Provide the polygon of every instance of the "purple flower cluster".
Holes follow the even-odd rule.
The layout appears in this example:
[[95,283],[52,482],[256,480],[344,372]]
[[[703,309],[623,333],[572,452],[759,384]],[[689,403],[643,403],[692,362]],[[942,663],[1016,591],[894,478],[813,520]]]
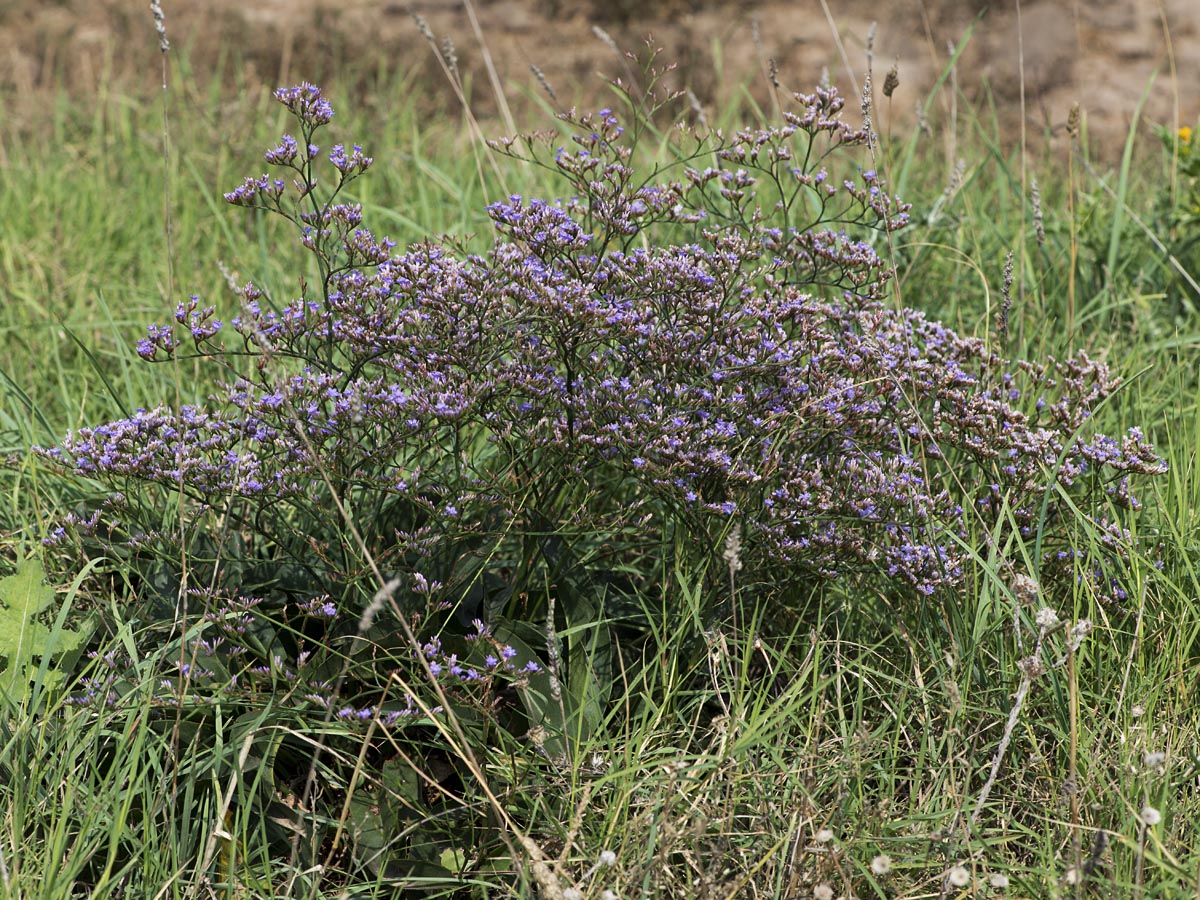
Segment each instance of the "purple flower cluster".
[[466,635],[466,641],[471,644],[485,645],[481,651],[486,654],[474,665],[459,659],[459,654],[445,651],[441,638],[434,636],[419,649],[432,675],[453,684],[469,684],[489,679],[499,674],[511,676],[536,673],[542,670],[535,660],[529,660],[520,666],[515,660],[519,652],[509,645],[497,641],[482,621],[476,619],[473,623],[476,632]]
[[[1088,357],[1009,364],[980,339],[965,337],[889,300],[890,267],[873,249],[875,238],[906,224],[908,207],[890,196],[874,170],[840,181],[827,173],[828,151],[870,139],[840,121],[841,99],[832,89],[803,97],[784,127],[712,136],[694,156],[718,163],[700,170],[681,163],[682,178],[650,185],[638,177],[621,127],[611,110],[573,120],[580,134],[543,162],[566,177],[572,192],[556,203],[516,196],[488,208],[498,234],[487,253],[463,256],[430,241],[402,253],[361,226],[361,208],[314,199],[312,132],[333,115],[318,89],[305,85],[276,94],[300,119],[303,142],[285,136],[267,160],[297,170],[294,220],[326,276],[320,291],[268,312],[251,285],[228,329],[193,298],[176,315],[202,357],[249,354],[260,360],[253,373],[230,379],[204,409],[156,410],[71,435],[47,456],[78,473],[106,482],[142,481],[183,488],[210,509],[242,504],[272,542],[299,531],[316,540],[349,542],[325,515],[334,489],[345,503],[377,509],[400,497],[421,512],[409,530],[393,529],[380,540],[424,553],[440,535],[481,528],[486,512],[497,508],[602,531],[643,504],[708,540],[711,528],[736,515],[749,535],[746,553],[781,572],[880,573],[924,594],[959,587],[964,563],[960,540],[972,523],[1010,515],[1027,534],[1063,490],[1136,509],[1128,478],[1166,469],[1136,429],[1122,439],[1088,432],[1088,417],[1120,384],[1106,364]],[[283,211],[279,181],[250,180],[227,199]],[[138,351],[150,360],[180,352],[175,329],[153,327]],[[371,164],[359,148],[330,153],[340,186]],[[584,485],[586,501],[556,508],[551,482]],[[501,153],[538,155],[536,140],[499,142]],[[434,652],[430,661],[448,672],[461,665]]]
[[327,124],[333,119],[334,111],[328,100],[323,97],[320,89],[305,81],[298,86],[276,90],[273,95],[299,120],[302,126],[311,129]]

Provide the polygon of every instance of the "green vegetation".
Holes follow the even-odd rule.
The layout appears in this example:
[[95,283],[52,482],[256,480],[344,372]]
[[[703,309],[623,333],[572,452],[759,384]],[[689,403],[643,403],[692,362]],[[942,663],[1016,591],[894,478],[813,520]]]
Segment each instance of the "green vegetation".
[[[1200,882],[1192,838],[1200,815],[1200,577],[1199,409],[1195,160],[1191,132],[1132,133],[1121,169],[1109,173],[1086,158],[1077,122],[1025,155],[982,114],[932,128],[956,128],[960,171],[931,136],[894,137],[848,161],[902,187],[913,224],[874,242],[899,275],[890,302],[921,310],[1010,359],[1063,360],[1082,349],[1126,379],[1091,415],[1087,428],[1113,436],[1139,426],[1167,463],[1167,474],[1145,478],[1117,562],[1096,578],[1091,562],[1113,548],[1103,488],[1083,499],[1052,486],[1033,528],[1007,499],[951,537],[966,561],[961,582],[925,597],[885,577],[801,578],[742,563],[737,531],[715,527],[708,547],[684,529],[637,541],[620,528],[528,535],[529,558],[466,535],[446,552],[447,583],[509,606],[520,596],[559,603],[494,637],[561,677],[561,696],[547,671],[464,690],[412,683],[413,623],[429,625],[437,610],[387,617],[391,633],[363,628],[360,611],[395,594],[364,563],[336,584],[294,586],[295,571],[263,571],[253,528],[222,524],[185,542],[172,567],[121,552],[114,535],[94,534],[69,553],[42,546],[69,517],[86,522],[102,504],[109,486],[64,475],[28,448],[58,446],[66,434],[156,407],[205,402],[223,376],[194,357],[151,367],[138,358],[135,343],[191,293],[235,317],[248,279],[281,306],[321,273],[273,217],[230,208],[223,200],[288,125],[269,96],[221,92],[184,71],[165,94],[171,153],[163,154],[163,102],[108,90],[88,106],[60,97],[42,129],[0,137],[0,209],[7,211],[0,246],[0,435],[6,580],[0,581],[0,898],[121,897],[737,897],[1197,897]],[[337,97],[336,140],[357,141],[377,158],[371,173],[347,188],[376,232],[404,245],[447,232],[478,253],[492,244],[487,204],[513,195],[558,197],[564,186],[552,173],[468,143],[450,123],[423,124],[401,79],[364,107]],[[248,674],[236,699],[218,689],[234,670],[233,654],[212,657],[202,704],[190,696],[195,644],[231,578],[293,598],[270,613],[220,607],[228,621],[242,615],[264,659],[293,663],[298,646],[314,648],[327,683],[417,705],[411,726],[312,713],[282,662]],[[126,498],[142,517],[184,532],[185,499],[149,489]],[[329,626],[295,613],[295,599],[327,592],[353,614]],[[638,172],[668,163],[678,146],[651,127],[639,145]],[[180,591],[190,569],[205,575],[208,595]],[[41,553],[56,596],[43,596]],[[1051,564],[1046,547],[1078,549]],[[448,613],[445,633],[466,641]]]

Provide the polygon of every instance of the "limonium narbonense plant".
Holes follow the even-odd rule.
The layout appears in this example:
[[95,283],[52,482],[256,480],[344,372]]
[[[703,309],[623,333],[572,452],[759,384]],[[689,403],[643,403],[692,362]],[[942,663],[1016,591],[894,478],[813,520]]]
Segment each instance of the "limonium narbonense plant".
[[[412,569],[460,536],[563,528],[590,534],[685,529],[695,546],[716,551],[714,533],[734,518],[745,528],[744,564],[768,567],[773,579],[880,576],[910,592],[954,594],[964,577],[964,537],[978,518],[990,529],[999,516],[1028,536],[1067,492],[1106,535],[1101,551],[1120,556],[1127,538],[1117,511],[1137,506],[1127,480],[1165,468],[1136,428],[1120,439],[1089,432],[1088,418],[1120,384],[1106,364],[1087,356],[1010,364],[979,338],[966,337],[894,301],[891,270],[873,246],[907,221],[907,212],[870,168],[841,180],[828,169],[841,151],[867,143],[868,134],[841,121],[842,100],[832,88],[801,96],[781,127],[699,136],[674,169],[647,178],[633,163],[634,146],[613,112],[563,117],[576,133],[560,147],[535,137],[497,142],[500,152],[531,159],[560,173],[569,187],[559,201],[512,196],[488,207],[497,232],[490,251],[471,256],[430,240],[401,252],[363,227],[363,210],[343,193],[373,162],[357,147],[321,151],[314,141],[334,113],[318,89],[308,84],[276,93],[299,125],[265,156],[277,173],[251,178],[225,196],[234,205],[277,213],[295,224],[321,275],[300,297],[277,308],[247,284],[238,315],[225,324],[195,298],[180,305],[173,324],[152,327],[138,350],[147,361],[198,355],[228,375],[204,405],[154,409],[70,435],[45,457],[116,490],[105,515],[129,517],[131,489],[151,485],[185,496],[184,531],[211,529],[216,512],[259,541],[259,552],[302,563],[322,589],[355,579],[370,554],[384,570]],[[178,528],[125,522],[137,542],[179,541]],[[1046,555],[1073,553],[1065,533],[1042,536]],[[319,163],[332,167],[329,190],[317,179]]]

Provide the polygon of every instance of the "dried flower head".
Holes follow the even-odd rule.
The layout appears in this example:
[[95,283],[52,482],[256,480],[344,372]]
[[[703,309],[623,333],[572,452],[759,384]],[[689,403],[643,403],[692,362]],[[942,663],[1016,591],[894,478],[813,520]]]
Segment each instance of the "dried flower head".
[[1026,657],[1019,661],[1018,666],[1026,679],[1032,680],[1037,678],[1046,673],[1046,666],[1040,657],[1034,656]]
[[970,884],[971,878],[969,870],[964,866],[960,864],[956,864],[947,871],[946,876],[946,880],[949,885],[955,887],[965,887]]
[[1147,751],[1143,757],[1143,764],[1146,769],[1156,769],[1164,765],[1167,757],[1166,753],[1162,751]]
[[890,99],[899,85],[898,66],[898,62],[894,62],[885,77],[883,88],[883,93],[885,97]]
[[1094,629],[1094,625],[1090,619],[1081,619],[1070,628],[1068,644],[1071,651],[1073,652],[1079,649],[1083,641]]
[[1035,622],[1042,631],[1050,631],[1059,625],[1060,620],[1056,612],[1052,609],[1048,607],[1041,607],[1035,615]]
[[169,51],[170,45],[165,27],[165,15],[160,0],[152,0],[150,6],[159,43],[160,51],[165,54]]

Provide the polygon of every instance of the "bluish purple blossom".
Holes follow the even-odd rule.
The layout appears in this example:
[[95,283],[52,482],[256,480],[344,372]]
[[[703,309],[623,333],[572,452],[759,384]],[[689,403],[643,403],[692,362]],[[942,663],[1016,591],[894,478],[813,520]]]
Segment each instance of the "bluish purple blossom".
[[[542,161],[562,174],[571,188],[557,201],[512,196],[487,208],[496,230],[490,250],[468,255],[429,240],[402,251],[364,227],[361,207],[335,201],[338,186],[370,165],[360,148],[334,144],[332,193],[322,194],[313,159],[299,161],[295,214],[303,245],[316,255],[324,279],[300,296],[268,308],[250,284],[227,328],[194,298],[180,307],[174,325],[152,327],[137,351],[155,361],[180,353],[179,329],[188,328],[196,353],[220,367],[224,383],[203,405],[146,411],[71,435],[45,457],[84,476],[113,484],[151,483],[186,492],[201,511],[236,510],[271,530],[264,540],[302,557],[312,551],[284,522],[322,519],[335,483],[357,504],[412,511],[407,524],[381,531],[370,552],[430,554],[454,535],[482,528],[497,511],[512,521],[511,534],[544,527],[523,519],[523,499],[541,472],[580,486],[583,501],[538,511],[557,527],[614,532],[633,527],[633,509],[692,530],[702,545],[718,522],[736,516],[747,531],[746,562],[827,577],[882,575],[921,595],[961,589],[968,515],[989,525],[1004,515],[1024,534],[1064,490],[1136,510],[1135,476],[1159,474],[1165,466],[1137,429],[1121,437],[1095,433],[1089,417],[1121,383],[1106,364],[1081,353],[1069,359],[1017,363],[890,298],[891,266],[874,251],[875,237],[905,226],[908,212],[873,169],[842,182],[795,147],[865,145],[869,135],[840,121],[841,96],[821,88],[780,126],[714,137],[710,165],[655,184],[636,177],[622,127],[610,110],[574,119],[577,135]],[[306,84],[276,94],[300,119],[304,144],[333,114],[317,88]],[[283,184],[263,177],[230,192],[232,204],[284,209]],[[268,157],[295,166],[300,142],[285,137]],[[430,662],[460,678],[435,639],[422,650]],[[1126,553],[1125,529],[1115,525],[1103,552]],[[347,540],[335,516],[318,539],[337,545]],[[254,367],[223,365],[230,352],[257,360]],[[821,209],[815,224],[790,211]],[[513,155],[516,140],[496,144]]]
[[275,98],[290,110],[304,126],[315,127],[327,124],[332,120],[334,113],[332,106],[322,96],[321,90],[307,81],[297,86],[277,90],[274,94]]

